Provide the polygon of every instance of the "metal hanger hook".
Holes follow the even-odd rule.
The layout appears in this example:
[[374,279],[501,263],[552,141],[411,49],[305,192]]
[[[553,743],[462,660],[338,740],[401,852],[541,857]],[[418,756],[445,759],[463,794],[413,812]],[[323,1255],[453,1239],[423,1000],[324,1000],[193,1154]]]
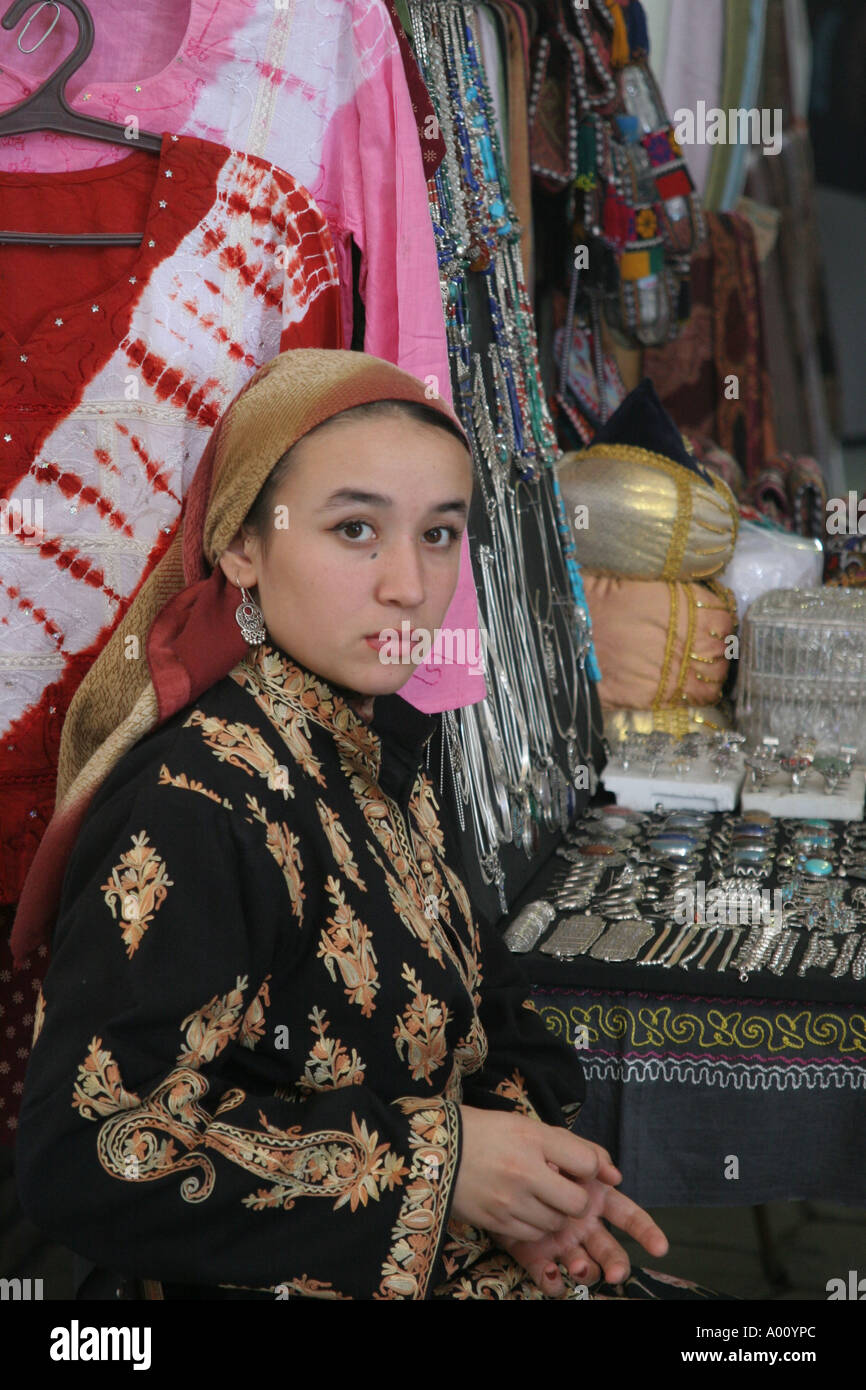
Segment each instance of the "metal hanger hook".
[[[61,8],[67,9],[75,21],[77,32],[75,45],[72,51],[45,81],[34,96],[49,91],[55,92],[63,105],[66,82],[73,72],[82,65],[92,49],[94,38],[94,25],[90,12],[81,0],[43,0],[28,20],[18,38],[18,46],[28,27],[47,3],[53,4],[58,13],[54,20],[40,40],[30,49],[21,49],[22,52],[31,52],[40,46],[52,31],[60,17]],[[0,21],[0,26],[7,31],[13,29],[33,5],[33,0],[15,0]]]
[[[16,41],[19,49],[22,53],[27,54],[36,51],[49,36],[61,18],[61,10],[57,0],[43,0],[27,20]],[[37,39],[36,43],[29,48],[23,46],[22,41],[30,26],[40,13],[42,9],[50,5],[56,10],[54,18],[41,37]]]

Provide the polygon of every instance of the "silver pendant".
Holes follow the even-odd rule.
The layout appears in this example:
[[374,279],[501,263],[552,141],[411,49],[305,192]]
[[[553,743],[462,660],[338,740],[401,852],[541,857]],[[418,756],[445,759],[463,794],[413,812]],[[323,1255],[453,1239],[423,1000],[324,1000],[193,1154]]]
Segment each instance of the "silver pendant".
[[504,932],[504,941],[512,952],[524,953],[533,949],[556,914],[556,909],[548,902],[539,900],[523,908]]
[[554,930],[550,937],[539,947],[540,951],[560,959],[570,959],[577,955],[585,953],[603,933],[605,926],[603,918],[597,915],[584,914],[566,917]]
[[654,934],[654,928],[642,919],[630,919],[613,923],[607,929],[603,937],[593,945],[589,952],[593,958],[611,962],[634,959],[640,949]]

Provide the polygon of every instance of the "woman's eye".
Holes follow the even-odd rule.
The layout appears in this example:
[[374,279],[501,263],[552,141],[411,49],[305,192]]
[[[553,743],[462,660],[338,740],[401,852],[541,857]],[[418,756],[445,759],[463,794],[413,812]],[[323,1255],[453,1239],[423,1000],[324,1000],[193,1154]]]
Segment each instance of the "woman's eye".
[[[368,523],[355,520],[349,520],[339,525],[335,529],[351,541],[364,540],[369,539],[372,534],[372,528]],[[369,535],[362,534],[365,532],[371,533]]]
[[457,540],[459,534],[454,528],[450,527],[439,526],[432,528],[425,533],[425,537],[431,545],[437,548],[447,548]]

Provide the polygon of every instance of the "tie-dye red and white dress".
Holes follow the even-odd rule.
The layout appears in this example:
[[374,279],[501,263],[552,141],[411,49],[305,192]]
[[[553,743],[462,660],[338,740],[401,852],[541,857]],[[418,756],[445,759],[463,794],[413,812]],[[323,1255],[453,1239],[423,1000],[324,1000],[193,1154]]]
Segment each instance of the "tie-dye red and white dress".
[[288,347],[342,347],[339,278],[328,223],[306,189],[278,167],[210,142],[165,134],[159,156],[139,151],[112,165],[63,173],[0,172],[0,223],[13,230],[145,231],[140,247],[3,246],[0,252],[0,495],[8,503],[0,546],[0,836],[3,845],[0,903],[14,902],[53,806],[59,731],[71,696],[174,533],[181,503],[215,420],[257,366]]

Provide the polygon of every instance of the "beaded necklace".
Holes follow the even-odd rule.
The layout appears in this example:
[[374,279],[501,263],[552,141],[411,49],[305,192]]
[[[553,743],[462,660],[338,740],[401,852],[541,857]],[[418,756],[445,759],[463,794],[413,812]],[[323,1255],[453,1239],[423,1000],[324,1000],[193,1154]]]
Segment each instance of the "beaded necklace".
[[[526,486],[549,497],[542,515],[552,514],[549,553],[558,555],[572,595],[575,670],[585,679],[586,658],[597,677],[583,590],[553,465],[559,451],[540,375],[532,309],[524,281],[519,248],[521,231],[511,197],[487,80],[481,64],[477,14],[455,0],[409,1],[417,56],[437,114],[447,153],[429,186],[456,407],[470,440],[491,540],[478,546],[478,600],[485,620],[487,701],[447,715],[443,724],[460,819],[467,805],[484,882],[496,884],[503,912],[508,904],[498,845],[514,842],[530,854],[538,844],[538,821],[566,823],[576,804],[568,779],[554,758],[554,697],[529,607],[518,502],[512,482],[512,464]],[[474,351],[472,317],[482,302],[486,311],[486,350]],[[481,295],[471,294],[467,271],[473,270]]]

